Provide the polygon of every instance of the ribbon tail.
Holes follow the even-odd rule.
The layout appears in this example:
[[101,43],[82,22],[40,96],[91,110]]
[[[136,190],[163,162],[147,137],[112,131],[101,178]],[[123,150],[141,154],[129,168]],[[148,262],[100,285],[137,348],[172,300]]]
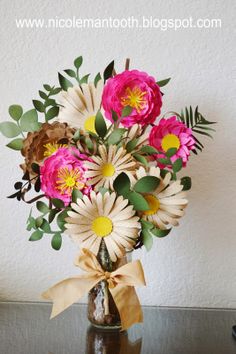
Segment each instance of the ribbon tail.
[[109,288],[109,292],[110,291],[118,310],[120,315],[121,321],[122,331],[127,329],[134,324],[137,323],[143,322],[143,315],[140,303],[134,287],[120,284],[118,284],[113,288]]
[[101,280],[96,276],[82,275],[71,278],[66,279],[56,284],[43,293],[42,296],[45,299],[53,301],[53,306],[50,318],[53,318],[59,314],[81,298],[83,296]]

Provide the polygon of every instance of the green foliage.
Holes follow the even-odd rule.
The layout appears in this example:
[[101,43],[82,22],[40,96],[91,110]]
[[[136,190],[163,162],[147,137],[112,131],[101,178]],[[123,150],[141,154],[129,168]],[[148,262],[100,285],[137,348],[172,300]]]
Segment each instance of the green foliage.
[[179,158],[173,163],[172,168],[174,173],[176,173],[180,171],[182,169],[183,163],[181,158]]
[[160,87],[162,87],[168,84],[171,79],[172,78],[166,78],[168,79],[161,80],[157,82],[157,85]]
[[167,150],[165,154],[168,158],[169,158],[175,155],[177,151],[177,148],[171,148]]
[[57,232],[57,234],[56,232],[52,238],[51,243],[51,245],[53,249],[58,251],[59,250],[60,250],[62,243],[62,238],[61,233]]
[[69,76],[73,78],[76,78],[76,72],[74,70],[70,69],[67,69],[63,71]]
[[155,154],[159,153],[158,152],[154,147],[147,145],[143,146],[142,147],[140,150],[142,152],[148,155]]
[[114,129],[112,133],[109,136],[107,141],[109,145],[115,145],[119,143],[123,135],[126,130],[127,129],[121,128],[116,128],[118,129]]
[[155,227],[150,230],[150,231],[152,234],[153,235],[160,238],[163,237],[167,236],[170,233],[171,229],[162,230]]
[[130,191],[127,195],[127,197],[129,201],[133,206],[136,211],[144,211],[149,210],[149,205],[144,197],[139,193],[134,191]]
[[29,239],[29,241],[36,241],[40,240],[43,236],[43,232],[39,230],[35,230],[37,231],[34,231]]
[[45,109],[44,105],[41,101],[37,100],[34,100],[32,101],[34,106],[36,110],[42,113],[46,110]]
[[82,192],[77,189],[74,189],[72,193],[72,201],[76,203],[78,198],[81,199],[83,196]]
[[113,73],[114,67],[114,59],[112,62],[108,64],[108,65],[105,69],[103,74],[104,82],[105,83],[108,78],[109,80],[110,76],[111,78]]
[[[216,124],[216,122],[212,122],[205,119],[202,114],[198,111],[198,106],[195,108],[194,113],[192,108],[191,105],[188,109],[186,106],[185,111],[180,112],[182,113],[181,114],[175,113],[180,121],[182,121],[187,127],[191,128],[194,133],[201,135],[207,136],[212,138],[212,135],[208,132],[215,132],[215,129],[209,127],[209,125]],[[195,149],[192,151],[196,154],[204,148],[203,144],[197,139],[195,135],[192,136],[195,140]]]
[[83,60],[82,56],[77,57],[74,61],[74,65],[77,70],[80,68],[83,62]]
[[87,84],[88,83],[88,79],[90,75],[91,74],[87,74],[83,76],[80,80],[80,85],[84,84],[85,82]]
[[64,226],[66,221],[65,220],[66,217],[68,217],[67,211],[69,210],[64,209],[66,210],[63,210],[59,215],[58,213],[57,220],[57,224],[59,228],[63,231],[65,230],[65,226]]
[[100,72],[95,76],[94,83],[95,87],[97,87],[98,82],[102,79],[101,76]]
[[138,161],[142,163],[143,165],[148,166],[148,162],[145,157],[137,153],[133,154],[133,157]]
[[129,141],[126,145],[126,150],[127,152],[131,152],[136,146],[138,142],[138,139],[135,138],[135,139]]
[[127,174],[123,172],[117,176],[113,184],[114,190],[118,193],[116,194],[121,195],[125,197],[126,197],[130,190],[130,187],[131,185],[129,177],[126,175]]
[[58,78],[60,86],[61,86],[62,90],[67,91],[68,89],[69,88],[73,86],[73,84],[66,78],[62,75],[63,74],[58,73]]
[[192,185],[191,180],[191,178],[187,176],[186,177],[182,177],[181,180],[181,184],[183,185],[183,189],[181,190],[185,191],[190,190]]
[[64,202],[60,199],[55,198],[51,199],[52,204],[57,208],[60,209],[64,208]]
[[46,116],[46,121],[48,121],[54,118],[58,115],[59,111],[59,107],[58,106],[54,106],[52,107],[47,111]]
[[43,214],[45,214],[49,212],[49,208],[47,204],[41,201],[37,201],[36,206],[39,211]]
[[17,124],[16,124],[12,122],[3,122],[1,123],[0,124],[0,130],[3,135],[8,138],[13,138],[19,135],[21,131]]
[[107,128],[106,123],[100,110],[99,110],[96,115],[95,122],[95,129],[98,135],[102,138],[104,138],[105,137],[107,132]]
[[149,231],[150,230],[144,229],[143,228],[142,233],[141,235],[143,244],[148,252],[149,251],[150,251],[153,245],[153,240],[152,236]]
[[40,126],[40,125],[38,122],[38,115],[36,110],[35,109],[31,109],[23,114],[20,120],[20,126],[23,132],[33,132],[39,130]]
[[160,179],[154,176],[145,176],[143,177],[137,181],[133,188],[134,190],[135,191],[139,193],[148,193],[155,190],[158,186],[160,182]]
[[122,118],[125,117],[129,116],[132,112],[133,108],[130,106],[125,106],[122,111],[121,116]]
[[13,120],[18,121],[21,117],[23,113],[23,110],[21,106],[19,105],[11,105],[9,108],[9,114]]

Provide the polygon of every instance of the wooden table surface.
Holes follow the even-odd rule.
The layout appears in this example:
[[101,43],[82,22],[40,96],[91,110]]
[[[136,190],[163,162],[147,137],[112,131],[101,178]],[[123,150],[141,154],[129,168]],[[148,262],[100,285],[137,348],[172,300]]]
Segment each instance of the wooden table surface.
[[91,327],[86,317],[86,306],[80,305],[74,305],[53,320],[49,320],[51,305],[47,304],[23,303],[0,303],[0,354],[7,354],[135,354],[236,354],[236,341],[232,338],[231,331],[232,324],[236,324],[236,310],[215,310],[144,307],[144,324],[134,326],[126,332],[103,332]]

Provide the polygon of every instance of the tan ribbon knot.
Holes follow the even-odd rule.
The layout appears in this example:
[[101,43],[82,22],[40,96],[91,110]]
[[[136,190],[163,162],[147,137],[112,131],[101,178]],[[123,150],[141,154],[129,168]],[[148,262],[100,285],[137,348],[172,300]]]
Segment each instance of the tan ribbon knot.
[[93,253],[87,249],[82,249],[81,254],[76,258],[75,265],[79,267],[87,273],[63,280],[50,288],[42,294],[43,298],[53,301],[53,306],[51,316],[53,318],[77,301],[92,289],[96,284],[102,280],[107,280],[109,289],[120,315],[122,330],[129,328],[132,324],[144,321],[141,308],[134,286],[139,286],[146,285],[142,266],[139,260],[134,261],[126,264],[113,272],[104,271]]

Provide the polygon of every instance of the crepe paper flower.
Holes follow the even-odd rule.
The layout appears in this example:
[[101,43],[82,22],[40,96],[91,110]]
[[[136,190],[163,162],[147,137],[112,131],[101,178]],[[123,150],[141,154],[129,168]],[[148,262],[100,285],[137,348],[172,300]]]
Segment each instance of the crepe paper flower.
[[164,178],[161,178],[160,173],[160,168],[153,166],[149,168],[148,173],[142,166],[137,170],[136,175],[137,181],[143,177],[148,176],[154,176],[160,179],[160,182],[157,188],[152,192],[143,194],[144,198],[145,198],[149,205],[150,209],[141,213],[143,219],[152,223],[157,227],[164,230],[170,225],[175,226],[179,226],[178,219],[184,215],[184,210],[188,203],[185,192],[182,192],[183,186],[180,180],[175,181],[171,183],[171,173],[167,173]]
[[[158,125],[154,126],[150,132],[149,141],[150,145],[154,147],[159,151],[164,153],[161,153],[154,156],[157,158],[166,158],[165,153],[171,148],[176,148],[177,150],[176,152],[170,159],[173,164],[178,158],[181,158],[183,163],[183,167],[185,167],[187,163],[190,153],[194,148],[195,141],[192,135],[192,130],[183,123],[177,120],[178,119],[174,116],[167,119],[161,119]],[[157,164],[162,168],[167,167],[159,163]]]
[[129,177],[132,181],[135,170],[137,163],[134,159],[131,154],[126,151],[123,147],[118,147],[115,145],[110,145],[107,149],[105,145],[100,145],[98,148],[99,155],[93,156],[91,158],[92,161],[86,161],[85,164],[87,171],[85,172],[85,176],[88,180],[88,185],[96,185],[96,188],[102,187],[109,188],[113,190],[113,183],[115,179],[120,173],[125,172]]
[[96,133],[95,126],[95,117],[101,105],[101,99],[103,87],[103,80],[98,81],[96,88],[93,83],[83,84],[81,86],[75,86],[71,87],[66,91],[62,91],[60,103],[63,106],[60,110],[57,120],[60,122],[65,122],[74,128],[78,129],[80,128],[84,130],[89,132]]
[[102,197],[102,194],[91,191],[90,198],[84,194],[83,199],[77,199],[77,203],[72,203],[71,207],[74,211],[68,211],[68,215],[65,226],[67,230],[66,231],[71,237],[76,242],[81,246],[79,247],[88,249],[96,255],[98,252],[103,239],[106,245],[110,258],[114,262],[125,254],[126,250],[132,250],[138,236],[140,228],[139,217],[135,216],[135,211],[132,206],[127,206],[129,201],[120,196],[117,197],[116,193],[112,193],[106,192]]
[[[31,167],[32,163],[36,163],[41,165],[44,159],[54,153],[58,148],[62,147],[66,147],[70,142],[75,132],[76,131],[64,123],[55,122],[51,124],[49,123],[43,123],[39,131],[33,132],[29,132],[26,138],[23,142],[23,147],[21,151],[22,154],[25,158],[25,163],[20,165],[24,172],[28,171],[33,178],[36,174]],[[67,144],[61,144],[60,141],[64,140],[68,142]]]
[[143,126],[153,123],[158,116],[159,116],[162,104],[162,97],[159,86],[156,84],[155,79],[147,74],[147,73],[136,70],[127,70],[119,74],[108,80],[104,88],[102,98],[102,104],[107,118],[112,121],[112,109],[120,116],[125,105],[134,108],[129,116],[122,118],[121,122],[125,127],[129,127],[137,123]]
[[89,193],[90,189],[86,183],[87,181],[84,175],[85,172],[84,161],[88,159],[85,155],[81,154],[77,149],[73,148],[59,148],[56,152],[45,160],[43,166],[40,167],[41,188],[45,195],[51,198],[56,198],[61,199],[67,206],[71,201],[73,189],[81,190],[84,193]]

